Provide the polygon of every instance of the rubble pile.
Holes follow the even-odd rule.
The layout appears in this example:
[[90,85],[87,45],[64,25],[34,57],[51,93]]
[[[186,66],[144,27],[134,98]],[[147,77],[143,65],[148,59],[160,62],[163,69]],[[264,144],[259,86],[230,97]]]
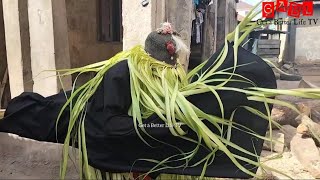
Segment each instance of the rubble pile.
[[[273,126],[271,131],[267,132],[266,137],[270,139],[264,143],[263,147],[262,160],[269,160],[270,158],[274,158],[274,159],[265,164],[281,171],[287,172],[289,176],[295,179],[299,179],[303,178],[308,179],[320,179],[320,104],[320,100],[312,100],[290,98],[285,99],[294,105],[302,113],[300,115],[293,110],[287,108],[275,106],[272,111],[272,116],[273,120],[281,125],[281,127]],[[272,174],[273,179],[283,179],[284,177],[268,171],[260,170],[260,171],[269,177],[265,179],[270,179],[270,174]],[[295,164],[295,168],[289,168]],[[288,97],[277,97],[284,99]],[[308,175],[301,176],[303,173]],[[273,157],[279,156],[276,158]]]

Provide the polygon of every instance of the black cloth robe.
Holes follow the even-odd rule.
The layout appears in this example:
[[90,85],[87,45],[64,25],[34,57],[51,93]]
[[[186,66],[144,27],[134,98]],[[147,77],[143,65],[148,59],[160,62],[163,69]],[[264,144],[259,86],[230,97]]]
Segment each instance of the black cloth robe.
[[[147,172],[157,164],[135,160],[142,159],[148,159],[161,160],[180,153],[177,149],[172,146],[165,145],[144,136],[153,147],[149,147],[141,141],[134,128],[132,117],[127,113],[131,103],[129,71],[127,61],[122,61],[108,71],[98,89],[89,102],[85,124],[88,155],[90,165],[105,172]],[[69,112],[64,113],[58,125],[58,136],[56,136],[55,122],[61,108],[67,100],[63,92],[46,98],[38,94],[26,92],[15,98],[10,102],[6,110],[4,119],[0,121],[0,132],[6,132],[41,141],[63,143],[67,132]],[[238,65],[251,63],[245,66],[238,67],[236,73],[250,79],[259,87],[276,88],[276,81],[272,69],[259,57],[240,47],[238,57]],[[212,164],[207,168],[206,176],[211,177],[236,178],[251,178],[251,176],[239,170],[224,153],[218,151]],[[237,107],[247,105],[266,113],[265,105],[261,103],[248,101],[245,94],[231,91],[218,91],[224,104],[225,116],[228,117]],[[267,121],[243,109],[239,108],[235,114],[234,121],[255,131],[261,136],[265,135],[268,125]],[[167,128],[146,128],[149,134],[158,139],[175,146],[186,152],[193,150],[196,145],[171,135]],[[233,129],[231,138],[232,142],[251,152],[260,154],[262,149],[263,141],[237,129]],[[188,100],[205,112],[214,115],[221,116],[219,106],[214,95],[210,93],[188,96]],[[155,178],[159,173],[190,175],[199,176],[204,164],[191,168],[166,169],[152,174]],[[224,63],[219,69],[225,69],[233,66],[233,49],[229,43],[229,53]],[[143,121],[151,126],[157,124],[165,124],[156,115]],[[190,164],[205,157],[209,152],[203,146]],[[201,71],[203,72],[213,64],[221,49],[209,59]],[[246,88],[251,86],[245,83],[230,82],[225,86],[241,88]],[[255,158],[229,147],[231,152],[257,161]],[[240,161],[243,166],[255,173],[258,168]],[[187,137],[197,138],[191,130]],[[185,162],[175,162],[168,165],[177,166]],[[217,75],[210,78],[225,78],[226,76]],[[213,131],[217,130],[208,124]],[[186,131],[188,128],[183,127]]]

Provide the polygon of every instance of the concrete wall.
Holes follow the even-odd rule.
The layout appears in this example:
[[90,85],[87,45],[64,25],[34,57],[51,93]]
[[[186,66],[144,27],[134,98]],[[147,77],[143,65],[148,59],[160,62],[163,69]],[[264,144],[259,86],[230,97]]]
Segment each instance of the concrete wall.
[[14,97],[20,94],[24,91],[23,72],[21,46],[20,28],[19,15],[19,5],[18,0],[3,0],[3,12],[5,28],[6,47],[7,53],[7,61],[9,72],[10,87],[11,91],[11,96]]
[[[46,78],[49,76],[54,76],[55,72],[47,73],[42,73],[38,76],[39,73],[45,70],[63,69],[82,66],[110,58],[118,52],[122,50],[122,43],[107,43],[98,41],[98,27],[97,0],[46,0],[42,1],[32,0],[4,0],[6,30],[6,34],[8,53],[9,72],[12,92],[12,98],[25,91],[34,91],[46,96],[57,93],[61,88],[60,83],[58,78]],[[71,88],[71,78],[66,78],[62,80],[67,90]]]
[[[49,96],[57,93],[59,88],[58,84],[58,80],[54,71],[48,72],[48,70],[56,70],[56,68],[63,69],[70,68],[69,50],[67,34],[67,27],[65,11],[64,0],[45,0],[41,1],[33,0],[3,0],[3,5],[7,55],[7,60],[9,72],[11,95],[13,97],[20,95],[23,91],[31,91],[36,92],[44,96]],[[71,78],[63,79],[65,88],[71,89]]]
[[122,51],[122,42],[98,42],[98,22],[97,18],[98,14],[97,4],[97,0],[66,0],[66,12],[67,16],[68,28],[69,44],[71,63],[71,67],[78,67],[97,62],[107,59],[113,56],[118,52]]
[[[63,145],[36,141],[29,139],[20,137],[12,134],[0,133],[0,175],[0,179],[59,179],[59,175],[61,159],[62,155]],[[70,152],[76,152],[71,147],[69,151],[72,157],[72,162],[69,158],[68,163],[68,170],[67,174],[66,179],[79,179],[79,175],[77,171],[77,164],[78,163],[74,164],[75,160],[74,155]]]
[[[320,46],[320,5],[317,5],[317,8],[314,9],[314,16],[311,18],[318,18],[318,23],[315,25],[300,25],[296,26],[295,33],[295,62],[299,65],[301,65],[320,64],[320,50],[319,52]],[[309,18],[304,17],[305,21]],[[308,20],[307,23],[309,23]]]
[[31,57],[32,61],[31,62],[32,72],[34,76],[40,74],[34,81],[33,91],[38,93],[44,96],[49,96],[57,93],[58,89],[57,84],[56,72],[53,71],[49,72],[48,70],[56,70],[55,51],[54,37],[53,20],[53,13],[52,4],[51,0],[40,0],[42,1],[34,0],[28,0],[29,27],[30,31],[30,39]]
[[217,17],[217,49],[221,48],[224,44],[226,35],[233,31],[237,24],[236,9],[236,1],[234,0],[218,0]]
[[[52,3],[53,15],[52,13],[53,19],[53,24],[54,36],[55,40],[54,41],[56,68],[59,69],[66,69],[71,68],[70,55],[69,48],[68,29],[67,20],[66,7],[65,0],[53,0]],[[70,89],[71,87],[72,82],[71,77],[64,77],[61,79],[65,89]],[[59,90],[62,89],[60,79],[57,79],[58,87]]]
[[227,16],[226,16],[228,24],[226,28],[227,28],[227,32],[229,33],[234,31],[238,23],[237,18],[236,1],[237,0],[226,0],[228,1],[227,12]]
[[141,4],[141,0],[123,0],[123,4],[122,6],[123,10],[122,14],[123,18],[123,48],[127,50],[137,45],[144,45],[144,42],[146,38],[151,31],[155,29],[155,17],[156,1],[152,1],[147,5],[149,6],[143,7]]
[[212,56],[212,55],[216,50],[217,30],[217,6],[218,0],[213,0],[211,5],[209,5],[206,12],[204,30],[204,39],[202,51],[202,60],[206,60]]
[[187,45],[190,46],[191,40],[192,20],[192,16],[193,10],[192,12],[193,6],[193,1],[187,0],[181,0],[177,1],[167,0],[166,3],[166,19],[168,19],[173,25],[178,33],[181,34],[182,38]]
[[301,27],[296,29],[296,45],[295,62],[299,64],[312,64],[316,63],[319,64],[320,62],[320,50],[319,52],[320,46],[320,35],[319,37],[320,31],[320,26],[315,26],[317,27]]

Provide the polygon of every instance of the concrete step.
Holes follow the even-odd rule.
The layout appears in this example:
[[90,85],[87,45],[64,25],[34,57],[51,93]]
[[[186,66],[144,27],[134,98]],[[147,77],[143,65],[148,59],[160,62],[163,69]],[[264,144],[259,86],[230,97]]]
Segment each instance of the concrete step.
[[278,89],[295,89],[299,87],[300,81],[290,81],[278,80],[277,83]]
[[[59,144],[49,143],[45,142],[41,142],[29,139],[20,137],[14,134],[0,133],[0,179],[59,179],[60,164],[62,155],[62,151],[63,145]],[[66,179],[80,179],[77,171],[77,164],[73,164],[73,163],[70,159],[68,162],[68,171]],[[70,152],[72,155],[72,148],[70,148]],[[74,155],[71,156],[75,162]]]
[[316,76],[304,76],[303,79],[304,80],[310,84],[312,84],[312,86],[315,86],[320,87],[320,75]]
[[319,87],[320,84],[316,82],[317,83],[315,83],[304,79],[300,81],[299,88],[319,88],[320,86]]

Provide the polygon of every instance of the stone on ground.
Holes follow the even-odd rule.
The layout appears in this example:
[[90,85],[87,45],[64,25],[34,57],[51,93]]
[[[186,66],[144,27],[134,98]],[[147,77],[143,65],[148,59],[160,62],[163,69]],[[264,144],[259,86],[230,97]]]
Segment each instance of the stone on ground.
[[297,128],[297,132],[298,134],[307,135],[309,131],[308,127],[306,125],[302,124],[300,124]]
[[297,132],[296,128],[292,127],[294,126],[289,125],[286,125],[282,126],[282,131],[284,134],[284,143],[286,148],[290,149],[290,144],[292,139],[296,134],[296,130]]
[[[273,130],[272,133],[272,138],[271,136],[272,141],[265,141],[263,147],[264,150],[269,150],[275,152],[282,153],[284,149],[285,141],[284,143],[285,136],[281,131],[277,130]],[[270,138],[270,132],[267,132],[266,137],[269,138]]]
[[302,135],[298,134],[292,139],[291,144],[291,149],[292,153],[299,161],[303,166],[305,170],[309,171],[314,177],[315,178],[320,178],[320,154],[318,149],[313,139],[311,138],[303,138]]
[[276,122],[281,125],[290,125],[294,127],[296,127],[300,124],[297,122],[296,123],[296,118],[298,115],[298,113],[291,109],[286,107],[274,106],[274,108],[272,110],[271,116],[272,120]]

